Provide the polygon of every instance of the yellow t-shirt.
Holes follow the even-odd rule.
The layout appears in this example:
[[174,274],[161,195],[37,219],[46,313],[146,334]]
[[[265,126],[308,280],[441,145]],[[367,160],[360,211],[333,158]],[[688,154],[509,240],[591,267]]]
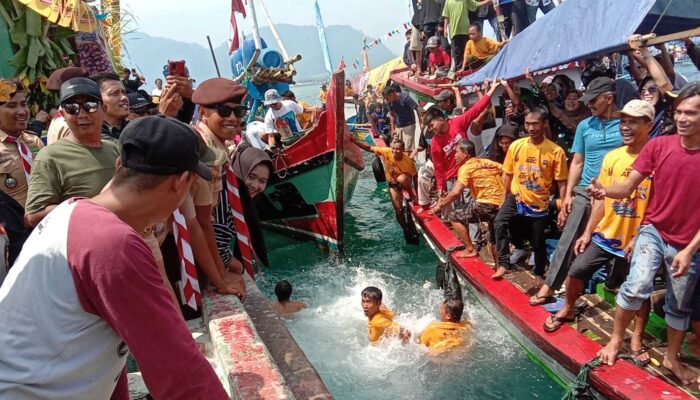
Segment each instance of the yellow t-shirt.
[[472,197],[478,202],[500,206],[503,201],[504,193],[504,187],[502,177],[502,164],[486,159],[474,157],[468,160],[459,168],[458,173],[457,180],[470,190]]
[[306,102],[301,101],[297,103],[302,106],[304,111],[300,114],[297,115],[297,119],[302,128],[302,129],[306,129],[310,128],[313,122],[315,112],[313,107]]
[[464,345],[469,333],[471,325],[466,321],[455,322],[439,321],[434,321],[428,325],[421,335],[419,339],[420,344],[426,345],[429,349],[433,350],[444,351],[456,347]]
[[326,103],[327,91],[325,91],[321,90],[319,94],[319,100],[324,104]]
[[355,93],[353,89],[349,87],[345,86],[344,91],[344,96],[347,97],[352,97]]
[[377,342],[383,335],[392,336],[398,335],[400,327],[399,324],[393,321],[394,313],[386,308],[382,307],[368,322],[369,333],[368,336],[370,342]]
[[[652,177],[646,177],[629,198],[619,200],[606,197],[604,201],[604,216],[598,224],[592,236],[592,241],[604,250],[624,258],[624,249],[636,234],[638,228],[642,221],[648,204],[652,181]],[[627,152],[627,146],[623,146],[608,153],[603,161],[599,177],[599,181],[602,186],[608,187],[625,180],[632,170],[632,165],[639,154],[631,154]]]
[[479,41],[468,40],[465,51],[465,58],[470,55],[475,57],[481,60],[483,60],[492,55],[496,54],[499,50],[500,46],[499,42],[487,37],[482,37]]
[[531,144],[530,139],[526,137],[512,143],[507,153],[503,166],[503,171],[514,175],[510,190],[515,195],[518,213],[525,216],[541,217],[547,215],[549,198],[554,181],[562,181],[567,179],[568,167],[564,150],[553,142],[545,138],[543,142],[538,145]]
[[402,174],[406,174],[410,176],[415,176],[417,173],[415,163],[409,156],[404,154],[401,160],[396,160],[390,147],[373,147],[371,149],[373,153],[383,158],[384,162],[385,176],[390,183],[397,183],[397,178]]

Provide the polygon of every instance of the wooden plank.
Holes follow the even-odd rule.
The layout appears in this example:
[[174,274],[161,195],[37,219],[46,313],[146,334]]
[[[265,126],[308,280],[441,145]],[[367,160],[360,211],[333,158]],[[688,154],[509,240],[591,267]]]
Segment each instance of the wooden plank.
[[[461,274],[473,288],[488,298],[497,308],[490,311],[500,313],[510,320],[527,337],[554,360],[575,375],[582,365],[594,358],[602,346],[566,324],[555,333],[546,333],[543,328],[543,323],[549,314],[543,307],[529,307],[527,295],[507,280],[498,281],[491,279],[492,269],[476,258],[451,258]],[[668,399],[691,398],[688,394],[678,388],[627,362],[617,362],[613,367],[603,366],[592,371],[589,375],[591,383],[598,392],[607,397],[645,400],[652,399]],[[448,247],[460,244],[459,240],[438,218],[427,213],[415,214],[417,207],[413,207],[414,217],[421,227],[431,238],[443,254]]]

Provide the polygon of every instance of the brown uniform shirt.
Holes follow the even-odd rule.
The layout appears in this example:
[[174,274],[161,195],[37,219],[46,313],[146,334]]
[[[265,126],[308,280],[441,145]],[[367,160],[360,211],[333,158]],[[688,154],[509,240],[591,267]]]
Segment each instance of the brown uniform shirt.
[[[7,141],[8,135],[0,129],[0,189],[12,197],[24,208],[27,197],[28,184],[22,164],[18,146],[18,143],[10,143]],[[23,132],[18,137],[18,141],[24,143],[34,155],[44,146],[39,137],[29,132]]]
[[[216,160],[213,166],[210,166],[213,177],[212,181],[209,184],[212,191],[212,206],[215,207],[218,203],[220,193],[223,189],[223,170],[227,165],[228,161],[228,150],[227,148],[204,123],[200,122],[197,126],[197,130],[200,134],[206,143],[216,154]],[[193,193],[195,200],[195,204],[199,206],[197,194]]]

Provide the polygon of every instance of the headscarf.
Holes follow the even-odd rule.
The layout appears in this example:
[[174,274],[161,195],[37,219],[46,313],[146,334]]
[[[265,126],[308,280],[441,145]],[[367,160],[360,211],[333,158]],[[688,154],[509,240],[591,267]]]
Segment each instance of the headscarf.
[[272,162],[267,154],[263,151],[254,147],[244,144],[240,144],[234,156],[232,162],[232,168],[238,180],[238,186],[244,215],[249,231],[252,246],[258,258],[263,265],[267,266],[269,265],[266,248],[256,207],[248,192],[247,188],[245,184],[245,179],[256,166],[263,163],[270,168],[270,173],[274,172],[274,168]]
[[[550,109],[551,114],[556,118],[566,127],[573,132],[575,132],[577,127],[578,123],[587,118],[591,115],[590,111],[587,106],[581,105],[577,111],[571,112],[567,111],[566,108],[552,107]],[[573,92],[579,93],[579,98],[581,93],[574,89],[566,93],[565,98]]]
[[269,167],[271,174],[274,170],[274,168],[271,160],[267,153],[262,150],[252,147],[244,146],[235,156],[232,166],[234,172],[239,179],[245,180],[253,169],[259,164],[263,163]]

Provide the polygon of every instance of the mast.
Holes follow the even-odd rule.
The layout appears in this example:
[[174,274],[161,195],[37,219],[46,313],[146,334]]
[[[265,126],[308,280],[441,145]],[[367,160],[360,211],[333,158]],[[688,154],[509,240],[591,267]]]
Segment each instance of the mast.
[[250,61],[243,72],[238,76],[233,79],[236,82],[241,82],[245,75],[250,72],[251,69],[255,64],[261,52],[261,42],[256,14],[254,5],[254,1],[247,2],[249,7],[249,11],[253,22],[253,36],[256,49]]
[[264,15],[269,26],[271,30],[285,62],[289,60],[289,56],[277,30],[275,25],[272,20],[268,12],[263,0],[258,0],[262,9]]

